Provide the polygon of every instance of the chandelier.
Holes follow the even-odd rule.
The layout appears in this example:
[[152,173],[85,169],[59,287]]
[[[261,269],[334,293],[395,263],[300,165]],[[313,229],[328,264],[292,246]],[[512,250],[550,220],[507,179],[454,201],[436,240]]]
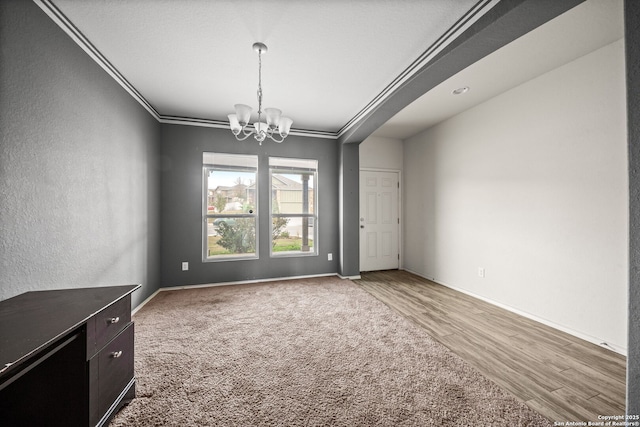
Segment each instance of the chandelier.
[[[262,107],[261,60],[262,54],[266,53],[268,49],[265,44],[258,42],[253,44],[253,48],[258,54],[259,61],[257,98],[258,100],[258,120],[254,123],[252,129],[249,123],[251,119],[252,108],[244,104],[235,104],[235,114],[228,114],[230,128],[237,140],[242,141],[253,135],[260,145],[267,138],[280,143],[288,136],[293,120],[287,117],[281,116],[282,111],[276,108],[266,108],[263,114]],[[262,121],[264,116],[266,123]]]

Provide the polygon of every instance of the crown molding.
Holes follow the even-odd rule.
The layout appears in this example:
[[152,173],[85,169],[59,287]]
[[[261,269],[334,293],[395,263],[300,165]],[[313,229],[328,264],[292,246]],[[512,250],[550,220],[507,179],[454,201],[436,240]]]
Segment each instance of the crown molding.
[[160,118],[160,114],[137,90],[101,53],[60,10],[49,0],[33,0],[63,31],[64,31],[102,68],[154,117],[158,121]]
[[[175,116],[161,115],[157,118],[159,122],[167,124],[175,124],[182,125],[206,127],[224,129],[229,129],[229,123],[224,121],[209,119],[193,118],[189,117]],[[298,129],[292,128],[289,135],[318,138],[331,139],[338,139],[337,132],[320,131],[304,129]]]
[[338,139],[346,133],[354,126],[382,104],[395,93],[396,90],[418,73],[453,41],[489,10],[497,4],[500,0],[479,0],[472,8],[460,18],[441,36],[411,64],[402,72],[359,112],[337,132]]
[[178,116],[160,115],[158,121],[165,124],[171,124],[184,125],[204,127],[217,128],[229,128],[229,124],[226,122],[210,119],[205,119],[186,117]]
[[[359,112],[353,117],[340,129],[336,132],[291,128],[290,135],[318,138],[333,139],[338,139],[346,133],[392,96],[394,92],[421,70],[452,41],[488,10],[500,0],[479,0],[476,4],[418,58],[397,77]],[[166,115],[161,115],[128,80],[106,58],[82,33],[51,0],[32,0],[66,33],[102,68],[160,123],[175,124],[228,129],[228,122],[216,120]]]
[[[217,120],[185,117],[164,115],[160,114],[124,76],[106,58],[82,33],[51,0],[33,0],[65,33],[66,33],[102,68],[160,123],[175,124],[206,127],[228,129],[230,125],[226,122]],[[305,136],[308,137],[332,139],[338,139],[337,132],[327,132],[292,128],[289,135]]]

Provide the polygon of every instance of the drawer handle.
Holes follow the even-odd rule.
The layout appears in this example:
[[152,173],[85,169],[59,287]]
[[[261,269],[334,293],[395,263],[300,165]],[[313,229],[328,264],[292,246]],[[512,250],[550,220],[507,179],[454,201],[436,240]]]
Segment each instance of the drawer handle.
[[118,323],[120,319],[119,317],[115,317],[108,319],[107,323],[113,324]]
[[123,352],[121,351],[115,351],[117,352],[112,352],[111,355],[112,358],[117,358],[121,357]]

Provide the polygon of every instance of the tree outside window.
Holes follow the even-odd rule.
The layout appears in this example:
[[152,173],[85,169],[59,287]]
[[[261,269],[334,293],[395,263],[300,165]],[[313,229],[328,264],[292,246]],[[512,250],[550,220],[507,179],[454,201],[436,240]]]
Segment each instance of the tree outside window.
[[257,207],[256,188],[258,165],[257,156],[216,153],[204,152],[203,157],[203,188],[205,193],[204,214],[204,225],[203,260],[210,261],[257,258],[257,217],[258,211]]

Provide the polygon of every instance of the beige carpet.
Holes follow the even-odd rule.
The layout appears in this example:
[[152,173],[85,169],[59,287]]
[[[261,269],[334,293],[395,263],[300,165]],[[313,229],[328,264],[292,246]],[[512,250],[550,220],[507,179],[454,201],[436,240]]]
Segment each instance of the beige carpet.
[[511,397],[417,327],[347,280],[322,278],[164,292],[160,293],[135,315],[137,398],[114,418],[110,426],[547,426],[548,421]]

